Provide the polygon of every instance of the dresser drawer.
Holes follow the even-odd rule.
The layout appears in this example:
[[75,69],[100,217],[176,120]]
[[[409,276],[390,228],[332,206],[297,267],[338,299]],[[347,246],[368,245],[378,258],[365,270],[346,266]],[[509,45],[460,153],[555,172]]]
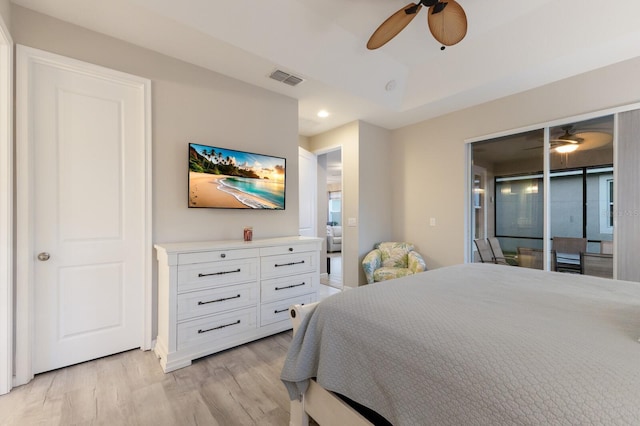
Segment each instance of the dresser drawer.
[[251,283],[221,287],[200,291],[178,294],[177,321],[218,313],[229,310],[252,306],[256,306],[257,302],[257,287],[255,282]]
[[262,281],[261,290],[261,297],[263,302],[269,302],[291,297],[316,291],[318,284],[316,281],[316,274],[312,273],[304,274],[280,278],[275,278]]
[[261,257],[261,276],[264,278],[283,276],[308,272],[312,272],[317,270],[317,252],[302,252],[276,256]]
[[306,243],[302,244],[295,244],[266,247],[260,249],[260,256],[266,256],[279,255],[304,252],[311,252],[319,250],[319,246],[315,243]]
[[313,302],[315,299],[314,295],[307,294],[266,304],[263,304],[261,308],[261,326],[263,326],[282,321],[289,321],[290,319],[288,311],[291,306],[295,304],[307,304]]
[[246,249],[216,250],[199,252],[183,253],[178,254],[178,264],[181,265],[199,263],[234,260],[255,257],[259,256],[259,248],[248,248]]
[[179,293],[186,291],[195,290],[218,286],[252,281],[253,282],[257,281],[257,273],[258,263],[256,258],[250,258],[220,262],[213,262],[189,265],[178,265],[178,277],[177,284]]
[[257,325],[257,311],[255,307],[236,311],[178,323],[177,328],[177,348],[181,349],[189,346],[227,338],[246,331],[256,329]]

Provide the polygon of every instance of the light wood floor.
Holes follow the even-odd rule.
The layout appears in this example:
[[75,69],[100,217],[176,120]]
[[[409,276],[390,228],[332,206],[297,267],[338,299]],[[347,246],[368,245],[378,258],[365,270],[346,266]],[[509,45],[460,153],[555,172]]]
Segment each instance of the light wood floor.
[[289,398],[279,376],[291,338],[291,330],[220,353],[194,361],[193,365],[164,375],[153,352],[134,350],[38,375],[29,384],[15,388],[8,394],[0,396],[0,425],[242,425],[287,425],[289,420]]
[[321,283],[341,290],[343,289],[342,261],[342,254],[338,252],[336,253],[327,253],[328,267],[328,271],[330,271],[330,274],[321,276]]

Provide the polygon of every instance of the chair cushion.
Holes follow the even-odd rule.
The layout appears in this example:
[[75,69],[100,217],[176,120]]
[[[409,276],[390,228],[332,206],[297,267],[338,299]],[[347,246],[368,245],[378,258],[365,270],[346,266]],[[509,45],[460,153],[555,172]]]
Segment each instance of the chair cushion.
[[379,250],[381,251],[382,261],[382,265],[385,267],[408,268],[408,260],[407,256],[409,251],[413,250],[413,245],[408,243],[398,242],[383,242],[378,245]]
[[384,267],[385,266],[375,270],[373,274],[374,281],[378,282],[398,278],[414,274],[410,269],[406,268]]

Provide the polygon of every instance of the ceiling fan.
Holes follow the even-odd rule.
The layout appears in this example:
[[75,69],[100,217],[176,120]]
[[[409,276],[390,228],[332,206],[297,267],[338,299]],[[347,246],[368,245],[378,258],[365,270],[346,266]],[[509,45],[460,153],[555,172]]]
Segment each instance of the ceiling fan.
[[557,137],[550,140],[551,145],[554,146],[568,144],[580,144],[584,142],[584,138],[578,136],[573,132],[573,126],[565,126],[561,128],[564,132],[563,134]]
[[[564,133],[556,137],[550,137],[550,149],[562,153],[566,153],[574,151],[578,148],[578,145],[584,142],[584,138],[578,136],[574,131],[573,126],[563,126],[562,129]],[[542,149],[543,147],[540,141],[536,141],[541,144],[528,148],[524,150]]]
[[417,3],[410,3],[393,14],[378,27],[370,38],[367,44],[368,49],[373,50],[382,46],[392,39],[406,27],[415,17],[423,6],[428,7],[429,11],[427,19],[430,31],[434,38],[443,45],[440,50],[444,50],[446,46],[450,46],[458,43],[465,37],[467,30],[467,22],[466,15],[462,7],[454,0],[441,1],[439,0],[422,0]]
[[565,131],[563,134],[556,138],[550,139],[550,147],[554,150],[559,153],[567,154],[574,151],[578,148],[578,145],[584,142],[584,138],[578,137],[575,133],[571,133],[572,126],[565,126],[561,128]]
[[[567,153],[575,151],[579,146],[583,145],[582,150],[588,150],[602,147],[612,142],[612,135],[608,131],[590,130],[576,131],[573,125],[568,125],[561,128],[563,133],[557,136],[551,136],[550,141],[550,147],[554,152],[563,153]],[[543,145],[539,144],[533,147],[525,148],[525,150],[538,149],[542,149]]]

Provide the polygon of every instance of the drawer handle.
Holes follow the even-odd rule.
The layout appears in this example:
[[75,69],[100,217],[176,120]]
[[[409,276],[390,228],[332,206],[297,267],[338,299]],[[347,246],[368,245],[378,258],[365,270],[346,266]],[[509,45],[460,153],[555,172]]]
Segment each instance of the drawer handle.
[[238,295],[230,297],[222,298],[214,300],[204,302],[202,301],[198,301],[198,305],[205,305],[205,304],[221,302],[229,300],[234,299],[240,298],[241,296],[239,293]]
[[[275,309],[274,314],[276,314],[284,312],[289,310],[289,308],[284,308],[286,309],[276,310]],[[295,317],[295,310],[294,312],[293,309],[291,314],[294,319]],[[302,303],[299,305],[303,306],[306,304]]]
[[296,262],[292,262],[284,264],[275,264],[275,267],[290,266],[298,264],[304,264],[305,262],[303,259],[302,261]]
[[198,274],[198,277],[214,276],[218,275],[222,275],[226,274],[235,273],[241,272],[241,269],[239,267],[238,269],[230,271],[224,271],[212,273],[205,274],[201,273]]
[[242,321],[238,320],[235,322],[219,326],[204,330],[200,329],[198,330],[198,334],[200,334],[216,330],[231,326],[239,324]]
[[303,282],[302,283],[296,284],[291,285],[283,287],[275,287],[275,289],[276,291],[286,289],[302,286],[303,286],[307,283]]

